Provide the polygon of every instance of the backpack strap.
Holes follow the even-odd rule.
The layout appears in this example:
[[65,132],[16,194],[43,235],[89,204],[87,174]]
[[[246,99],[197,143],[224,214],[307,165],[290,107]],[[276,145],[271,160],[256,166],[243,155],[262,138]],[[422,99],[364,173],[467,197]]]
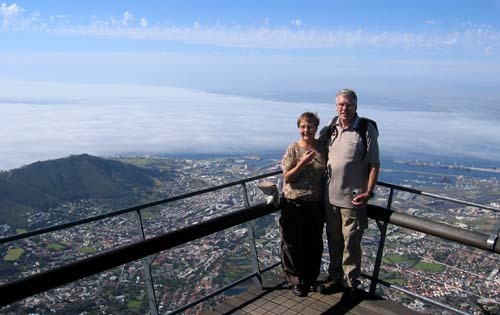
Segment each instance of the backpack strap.
[[[368,124],[370,124],[378,131],[376,122],[370,119],[363,117],[359,117],[359,121],[358,125],[355,129],[358,134],[359,134],[361,138],[366,152],[367,148],[367,132]],[[320,140],[328,141],[332,135],[336,135],[337,130],[336,125],[338,120],[338,116],[335,116],[328,125],[323,128],[320,132]]]
[[338,116],[335,116],[330,123],[328,127],[329,127],[330,131],[330,136],[337,133],[337,130],[336,125],[338,120]]
[[378,131],[377,125],[376,122],[370,119],[364,117],[360,117],[359,124],[357,128],[357,131],[362,139],[365,150],[366,153],[367,147],[367,132],[368,124],[370,124]]
[[318,138],[320,142],[325,143],[329,143],[330,139],[333,134],[337,132],[336,125],[338,119],[338,115],[331,120],[329,124],[325,126],[320,130]]

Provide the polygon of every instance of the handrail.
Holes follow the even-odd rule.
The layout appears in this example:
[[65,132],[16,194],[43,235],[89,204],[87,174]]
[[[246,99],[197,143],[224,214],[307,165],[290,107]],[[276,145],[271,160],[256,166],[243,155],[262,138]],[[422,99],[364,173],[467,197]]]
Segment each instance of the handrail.
[[488,241],[491,236],[487,234],[471,231],[446,224],[425,219],[399,212],[388,210],[382,207],[370,204],[368,207],[368,214],[369,218],[377,220],[386,221],[392,224],[445,239],[484,250],[494,252],[500,255],[500,242],[498,242],[492,247]]
[[397,185],[383,182],[377,182],[377,185],[394,189],[408,192],[419,195],[430,197],[437,199],[449,201],[454,202],[460,204],[472,206],[481,208],[489,210],[496,212],[500,212],[500,208],[490,207],[492,206],[483,205],[462,200],[444,196],[439,195],[430,193],[420,190],[412,188]]
[[62,224],[27,232],[2,238],[0,240],[0,245],[5,243],[38,235],[65,229],[87,223],[93,222],[143,209],[171,202],[184,199],[195,196],[234,186],[242,184],[264,178],[280,174],[282,173],[280,170],[256,176],[211,187],[167,198],[131,207],[118,210],[95,216]]
[[[211,187],[192,192],[171,197],[140,205],[122,209],[91,217],[62,224],[14,235],[0,238],[0,245],[6,243],[34,236],[65,229],[76,226],[101,220],[151,207],[167,203],[180,200],[218,190],[234,186],[264,178],[282,174],[282,171],[275,171],[256,176]],[[496,212],[500,212],[500,209],[485,205],[465,201],[448,197],[430,193],[421,190],[378,181],[377,185],[393,189],[430,197],[437,199],[450,201],[466,205],[482,208]]]
[[262,203],[217,217],[158,236],[110,250],[43,272],[4,284],[0,286],[0,306],[2,306],[33,295],[104,271],[142,258],[197,239],[223,230],[277,211],[273,206]]
[[[442,308],[464,315],[467,313],[453,307],[434,300],[400,287],[392,285],[385,281],[378,278],[379,272],[381,266],[383,251],[385,244],[387,225],[389,223],[416,231],[439,237],[445,239],[484,250],[500,253],[500,242],[498,242],[498,235],[491,235],[470,231],[446,224],[433,221],[390,210],[391,203],[394,187],[390,187],[390,196],[387,208],[374,205],[368,205],[368,216],[376,221],[381,233],[380,240],[372,276],[362,275],[371,280],[369,294],[375,294],[376,287],[377,283],[386,286]],[[384,222],[381,225],[379,221]]]

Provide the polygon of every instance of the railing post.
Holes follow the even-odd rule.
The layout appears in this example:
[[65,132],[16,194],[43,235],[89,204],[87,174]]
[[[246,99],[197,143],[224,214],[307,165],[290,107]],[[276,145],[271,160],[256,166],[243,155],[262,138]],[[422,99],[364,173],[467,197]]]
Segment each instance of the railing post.
[[[153,278],[151,272],[151,267],[153,260],[152,256],[147,256],[142,259],[143,263],[144,273],[146,284],[148,300],[150,311],[152,315],[158,315],[158,305],[156,299],[156,295],[154,289],[154,285]],[[145,240],[145,235],[140,210],[135,211],[137,217],[139,233],[141,240]]]
[[[383,251],[385,244],[386,235],[387,231],[388,219],[387,219],[382,223],[377,220],[376,223],[380,231],[380,240],[378,248],[371,281],[369,293],[372,295],[375,295],[376,288],[378,281],[381,263],[382,261]],[[390,187],[390,191],[388,200],[387,209],[390,210],[392,203],[394,189]]]
[[386,205],[387,210],[391,210],[393,197],[394,193],[394,189],[392,188],[390,188],[390,191],[388,199],[387,206]]
[[[255,239],[255,230],[256,220],[252,220],[247,222],[247,236],[249,243],[251,257],[252,271],[258,276],[254,279],[254,283],[258,288],[262,289],[262,281],[260,268],[259,264],[257,251]],[[245,207],[247,208],[250,206],[247,189],[245,183],[241,183],[243,191],[243,195]]]

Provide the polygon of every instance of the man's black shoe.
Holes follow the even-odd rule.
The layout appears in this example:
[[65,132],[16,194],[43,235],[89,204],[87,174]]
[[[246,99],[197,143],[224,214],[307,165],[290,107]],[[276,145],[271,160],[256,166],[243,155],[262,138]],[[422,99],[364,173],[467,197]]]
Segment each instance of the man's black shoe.
[[317,289],[319,293],[324,295],[331,294],[343,291],[344,288],[341,280],[332,280],[318,286]]
[[297,284],[292,286],[292,291],[295,296],[303,297],[307,296],[307,291],[305,287],[303,285]]
[[342,299],[345,299],[349,301],[353,301],[356,300],[359,295],[358,289],[357,289],[353,287],[349,287],[348,289],[347,287],[342,297]]

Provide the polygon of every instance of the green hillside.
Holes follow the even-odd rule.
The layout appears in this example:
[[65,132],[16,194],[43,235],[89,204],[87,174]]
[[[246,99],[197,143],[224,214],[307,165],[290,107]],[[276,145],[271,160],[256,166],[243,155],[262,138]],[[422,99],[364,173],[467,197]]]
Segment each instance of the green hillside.
[[6,223],[14,227],[25,226],[23,214],[34,209],[45,210],[58,205],[64,202],[82,199],[118,198],[127,197],[135,192],[151,189],[156,183],[167,179],[165,174],[158,171],[143,168],[114,160],[109,160],[85,154],[53,160],[38,162],[7,172],[0,172],[0,224]]

